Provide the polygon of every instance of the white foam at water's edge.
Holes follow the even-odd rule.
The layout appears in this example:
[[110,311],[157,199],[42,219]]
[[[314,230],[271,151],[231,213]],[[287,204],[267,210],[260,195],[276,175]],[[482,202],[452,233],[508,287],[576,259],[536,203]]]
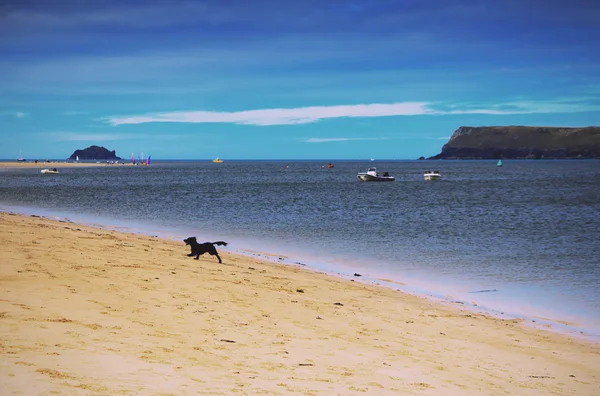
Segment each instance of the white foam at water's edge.
[[[229,246],[221,249],[249,257],[255,257],[259,255],[261,259],[286,265],[303,265],[305,268],[356,281],[395,289],[402,292],[429,299],[436,302],[455,305],[475,312],[482,313],[501,319],[521,319],[526,325],[596,342],[600,342],[600,321],[591,314],[576,316],[567,311],[551,310],[539,305],[527,305],[517,299],[523,296],[516,296],[501,290],[475,295],[474,290],[454,286],[450,283],[445,285],[433,283],[420,276],[385,273],[374,273],[367,263],[353,262],[349,264],[321,254],[316,255],[309,253],[304,254],[265,242],[261,246],[257,246],[257,239],[252,240],[238,240],[237,247]],[[196,235],[205,240],[220,240],[225,236],[205,233],[200,236],[196,231],[188,228],[161,227],[154,224],[148,224],[141,222],[134,223],[82,214],[0,205],[0,211],[25,215],[33,215],[105,229],[157,237],[180,242],[187,236]],[[287,251],[275,252],[282,248]],[[353,276],[357,272],[362,276]]]

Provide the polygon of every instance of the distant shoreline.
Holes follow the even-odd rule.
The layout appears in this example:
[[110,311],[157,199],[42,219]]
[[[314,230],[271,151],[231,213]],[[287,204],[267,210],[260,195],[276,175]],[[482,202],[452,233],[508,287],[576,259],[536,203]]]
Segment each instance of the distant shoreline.
[[121,163],[123,162],[112,163],[104,161],[105,162],[77,162],[55,161],[39,161],[36,163],[32,161],[24,162],[12,162],[4,161],[0,163],[0,168],[37,168],[54,167],[58,168],[71,167],[87,167],[110,166],[132,166],[132,163]]

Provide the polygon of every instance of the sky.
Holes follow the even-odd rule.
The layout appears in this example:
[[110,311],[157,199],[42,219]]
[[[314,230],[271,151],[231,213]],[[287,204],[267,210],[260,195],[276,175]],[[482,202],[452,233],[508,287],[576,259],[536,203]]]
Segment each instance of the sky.
[[412,159],[436,155],[459,126],[513,125],[574,126],[600,125],[600,0],[405,0],[199,0],[106,0],[0,1],[0,159],[65,159],[78,149],[98,144],[124,158],[152,155],[153,159],[359,159]]

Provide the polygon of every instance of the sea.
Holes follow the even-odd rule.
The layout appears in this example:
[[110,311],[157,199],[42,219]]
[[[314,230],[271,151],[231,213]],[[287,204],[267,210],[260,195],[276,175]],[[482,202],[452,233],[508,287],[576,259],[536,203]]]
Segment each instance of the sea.
[[[179,241],[193,235],[201,241],[227,241],[229,245],[218,249],[263,258],[287,265],[296,265],[361,282],[372,283],[504,318],[520,318],[529,324],[600,342],[600,160],[505,160],[500,168],[495,161],[474,160],[410,161],[395,160],[333,161],[334,168],[327,168],[328,161],[243,161],[227,160],[218,164],[207,161],[155,161],[147,166],[110,165],[98,167],[60,168],[60,175],[45,175],[32,168],[0,168],[0,211],[52,217],[116,230],[146,234]],[[372,166],[397,178],[395,182],[359,182],[356,175]],[[442,181],[424,181],[423,172],[436,169],[442,174]],[[188,251],[182,241],[182,257]]]

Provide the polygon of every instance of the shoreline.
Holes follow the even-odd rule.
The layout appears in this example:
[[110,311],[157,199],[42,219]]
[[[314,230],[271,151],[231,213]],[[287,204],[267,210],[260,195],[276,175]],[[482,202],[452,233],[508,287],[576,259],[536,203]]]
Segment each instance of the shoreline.
[[91,391],[95,394],[154,392],[193,393],[200,391],[220,394],[241,393],[354,394],[369,392],[380,394],[411,394],[425,391],[460,395],[500,394],[599,395],[600,383],[600,344],[525,325],[522,320],[499,319],[454,305],[438,303],[386,287],[341,278],[299,266],[291,266],[218,249],[224,264],[205,254],[197,261],[189,258],[183,242],[42,217],[0,212],[0,239],[3,245],[0,285],[4,292],[0,304],[1,362],[0,386],[11,393]]
[[129,162],[122,163],[118,162],[117,163],[101,162],[69,162],[66,160],[62,161],[38,161],[37,163],[33,162],[16,162],[0,161],[0,168],[44,168],[49,167],[64,168],[87,167],[112,166],[134,166]]
[[[357,269],[353,266],[344,266],[329,264],[312,259],[300,258],[292,254],[276,252],[271,244],[266,244],[258,251],[254,248],[243,247],[237,248],[230,246],[226,249],[235,254],[253,259],[261,259],[275,264],[293,266],[301,266],[307,270],[322,273],[343,279],[387,288],[440,304],[459,305],[472,312],[489,316],[504,320],[518,320],[528,327],[554,332],[562,335],[575,337],[590,342],[600,343],[600,324],[588,315],[566,315],[560,311],[553,311],[534,306],[523,307],[516,296],[500,296],[498,300],[483,298],[484,293],[478,290],[473,292],[448,292],[448,290],[440,290],[439,284],[425,282],[413,277],[403,278],[388,274],[369,274],[366,268]],[[170,227],[154,227],[146,228],[140,224],[132,226],[113,219],[48,210],[5,206],[4,210],[0,205],[0,213],[13,213],[19,215],[38,217],[79,224],[101,229],[155,237],[172,241],[179,242],[188,235]],[[211,235],[208,239],[222,239],[220,235]],[[355,276],[355,270],[359,271],[359,276]]]

